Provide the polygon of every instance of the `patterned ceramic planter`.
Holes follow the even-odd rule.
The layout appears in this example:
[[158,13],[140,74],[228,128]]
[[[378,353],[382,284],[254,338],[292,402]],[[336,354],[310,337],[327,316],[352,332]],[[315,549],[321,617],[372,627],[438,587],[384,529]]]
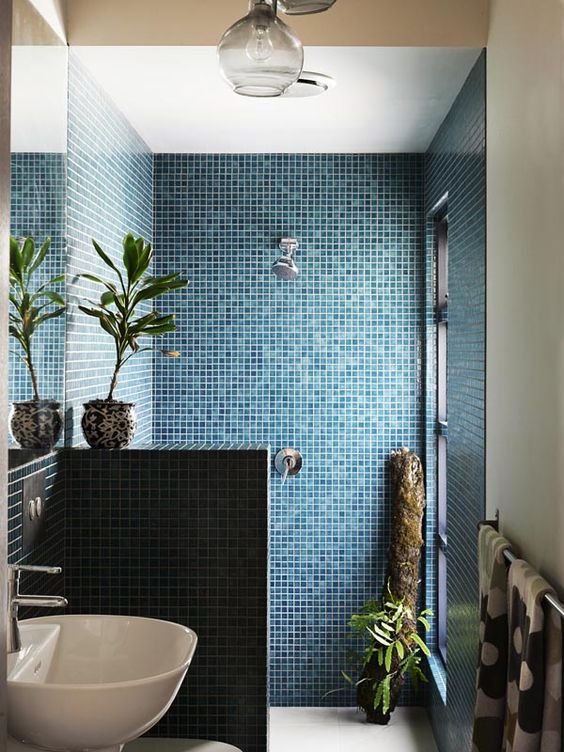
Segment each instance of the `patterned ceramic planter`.
[[82,420],[82,427],[84,436],[90,447],[97,449],[122,449],[127,447],[133,439],[137,428],[137,415],[134,403],[127,403],[115,401],[94,400],[84,404],[84,414]]
[[59,403],[51,400],[30,400],[32,401],[17,402],[13,403],[10,418],[10,428],[12,436],[19,446],[26,449],[50,450],[57,442],[61,434],[63,422]]

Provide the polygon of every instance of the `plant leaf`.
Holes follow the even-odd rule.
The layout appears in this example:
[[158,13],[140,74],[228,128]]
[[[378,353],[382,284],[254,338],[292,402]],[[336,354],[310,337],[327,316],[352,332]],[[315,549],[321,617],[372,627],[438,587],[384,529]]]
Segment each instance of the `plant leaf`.
[[391,668],[392,659],[393,655],[394,645],[392,644],[387,648],[385,656],[385,668],[387,672],[390,672]]
[[117,340],[119,335],[117,333],[114,329],[110,320],[106,317],[102,317],[98,320],[100,321],[100,326],[109,334],[115,339]]
[[12,304],[20,314],[22,309],[20,303],[14,294],[10,293],[9,295],[9,299]]
[[57,318],[65,313],[65,308],[58,308],[58,309],[42,315],[35,321],[35,325],[34,329],[38,327],[41,324],[48,320],[52,319]]
[[355,682],[352,679],[345,671],[341,671],[341,674],[346,682],[352,686],[355,686]]
[[64,307],[66,306],[66,302],[61,295],[55,292],[51,291],[46,291],[41,294],[46,297],[53,303],[59,306]]
[[107,314],[106,312],[95,309],[94,308],[90,309],[84,306],[79,305],[78,307],[80,311],[91,317],[97,318],[100,322],[105,321],[108,327],[104,327],[109,334],[110,332],[115,339],[118,335],[117,326],[115,322],[112,322],[111,314]]
[[374,710],[376,710],[382,701],[383,693],[383,682],[380,682],[376,690],[374,698]]
[[115,303],[115,299],[116,297],[113,292],[109,291],[105,291],[107,292],[102,293],[100,301],[101,305],[104,306],[104,307]]
[[11,238],[10,243],[10,272],[21,282],[23,281],[22,277],[23,267],[23,259],[19,244],[15,238]]
[[374,624],[371,630],[369,630],[378,635],[389,644],[390,640],[390,635],[379,628],[378,624]]
[[431,625],[427,619],[423,616],[419,616],[417,620],[419,622],[422,624],[427,632],[431,629]]
[[153,277],[155,276],[148,277],[143,280],[143,286],[147,286],[155,284],[166,284],[176,280],[180,277],[180,273],[174,273],[159,277]]
[[37,290],[35,294],[32,298],[33,299],[36,297],[46,289],[51,286],[57,285],[65,282],[65,275],[63,274],[52,278],[40,286]]
[[171,333],[176,331],[176,326],[173,324],[169,324],[161,326],[148,327],[139,332],[138,336],[159,336],[167,333]]
[[52,242],[50,237],[45,240],[39,252],[29,267],[28,271],[29,277],[40,267],[44,260],[48,252]]
[[117,297],[118,293],[117,288],[113,284],[102,279],[94,275],[84,273],[79,275],[79,277],[84,278],[95,283],[101,284],[108,290],[114,293]]
[[374,639],[381,644],[387,647],[391,644],[389,639],[386,637],[379,634],[371,628],[370,627],[366,627],[367,631],[371,634]]
[[[129,280],[133,282],[138,268],[141,252],[132,234],[127,234],[123,240],[123,262],[127,272]],[[142,244],[144,242],[140,239]]]
[[136,272],[133,279],[133,282],[137,282],[146,272],[152,260],[153,254],[152,247],[150,243],[149,243],[143,247],[143,240],[141,246],[140,255]]
[[174,281],[164,284],[157,284],[141,288],[135,295],[132,305],[137,306],[139,302],[157,297],[174,290],[183,288],[187,286],[187,281],[181,280]]
[[25,239],[21,253],[22,257],[23,267],[24,270],[27,270],[27,268],[33,259],[35,252],[35,241],[30,237]]
[[15,325],[11,325],[10,327],[9,325],[9,331],[12,336],[14,336],[19,339],[23,336],[20,330]]
[[[121,276],[118,269],[110,258],[103,250],[96,240],[92,239],[93,245],[97,253],[107,266],[113,269],[117,273]],[[81,276],[86,276],[85,274]]]
[[390,699],[391,677],[387,675],[382,682],[383,687],[382,698],[382,710],[384,715],[389,712],[390,706]]
[[419,647],[426,656],[430,656],[431,652],[425,643],[420,636],[416,633],[412,633],[411,636],[412,639]]

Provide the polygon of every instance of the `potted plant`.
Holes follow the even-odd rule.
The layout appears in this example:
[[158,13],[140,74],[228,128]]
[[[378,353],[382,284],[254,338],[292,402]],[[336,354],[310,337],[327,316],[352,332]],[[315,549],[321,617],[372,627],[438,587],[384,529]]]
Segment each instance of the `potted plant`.
[[29,237],[21,241],[11,236],[10,241],[10,265],[9,270],[10,288],[9,335],[19,343],[21,350],[12,352],[24,363],[30,377],[33,399],[13,403],[10,419],[10,427],[13,438],[22,448],[49,451],[56,443],[62,430],[62,419],[59,402],[41,398],[37,374],[33,357],[33,344],[35,335],[47,322],[64,314],[67,305],[61,295],[52,288],[64,281],[64,275],[57,276],[38,286],[34,286],[35,276],[47,257],[51,244],[51,238],[46,239],[38,252],[33,238]]
[[[119,449],[127,447],[133,439],[137,424],[135,403],[115,401],[114,395],[122,368],[133,356],[156,348],[140,346],[139,339],[152,338],[177,331],[173,315],[163,315],[157,311],[141,312],[140,308],[145,303],[172,291],[187,287],[188,281],[180,279],[179,272],[157,277],[151,276],[147,273],[153,257],[152,245],[128,233],[123,240],[123,269],[119,269],[94,239],[93,246],[99,257],[114,274],[115,280],[108,280],[89,274],[79,275],[105,288],[98,302],[88,301],[89,306],[80,305],[79,309],[87,315],[97,319],[102,330],[114,340],[116,357],[108,395],[105,399],[96,399],[85,404],[82,425],[84,435],[91,448],[110,449]],[[178,351],[160,350],[167,357],[179,357]]]

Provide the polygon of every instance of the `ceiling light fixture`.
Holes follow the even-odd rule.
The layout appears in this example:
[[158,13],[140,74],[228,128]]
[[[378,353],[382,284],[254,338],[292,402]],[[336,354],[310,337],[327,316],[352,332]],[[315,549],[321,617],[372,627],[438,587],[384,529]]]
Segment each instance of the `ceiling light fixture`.
[[227,82],[237,94],[254,97],[275,97],[281,95],[298,80],[303,69],[304,53],[302,44],[289,27],[277,17],[277,0],[249,0],[249,14],[241,19],[226,31],[219,44],[218,51],[221,73]]
[[288,89],[283,96],[286,98],[306,98],[320,95],[335,87],[337,83],[333,77],[323,74],[304,70],[297,82]]
[[280,7],[287,15],[301,15],[318,13],[326,11],[330,9],[335,4],[336,0],[280,0]]

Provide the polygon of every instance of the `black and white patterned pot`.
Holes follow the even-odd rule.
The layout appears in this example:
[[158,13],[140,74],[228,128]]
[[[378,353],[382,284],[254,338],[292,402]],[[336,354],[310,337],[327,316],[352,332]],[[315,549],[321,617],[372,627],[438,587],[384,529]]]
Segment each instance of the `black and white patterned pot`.
[[27,449],[49,450],[54,447],[60,437],[63,423],[59,402],[48,400],[30,400],[32,401],[17,402],[13,403],[10,418],[10,430],[13,438],[20,447]]
[[124,449],[133,441],[137,426],[137,415],[134,403],[127,403],[115,401],[94,400],[84,404],[84,413],[82,419],[82,427],[84,436],[91,448],[98,449]]

